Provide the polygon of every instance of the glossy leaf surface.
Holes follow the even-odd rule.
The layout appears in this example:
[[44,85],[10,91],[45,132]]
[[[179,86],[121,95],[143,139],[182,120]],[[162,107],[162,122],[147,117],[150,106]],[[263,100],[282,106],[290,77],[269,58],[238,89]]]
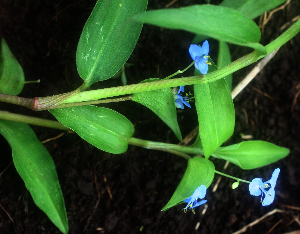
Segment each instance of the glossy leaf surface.
[[212,182],[214,177],[214,168],[215,170],[214,164],[210,161],[206,159],[196,156],[189,160],[187,168],[185,173],[176,190],[173,195],[169,201],[162,209],[163,212],[170,208],[178,204],[182,203],[182,201],[192,195],[195,190],[201,185],[205,185],[207,189]]
[[36,205],[45,212],[51,221],[59,228],[61,232],[66,233],[68,232],[68,222],[62,192],[59,183],[58,178],[53,160],[46,149],[38,139],[35,134],[29,126],[23,123],[13,122],[12,121],[0,120],[0,133],[6,138],[12,149],[13,162],[17,171],[25,183],[26,188],[28,189]]
[[[267,0],[269,1],[263,0],[223,0],[220,6],[231,8],[237,11],[251,19],[253,19],[259,16],[265,12],[270,10],[278,6],[287,0]],[[208,39],[208,37],[200,33],[193,38],[193,43],[196,43],[201,42],[207,39]]]
[[140,93],[136,93],[132,95],[132,100],[141,104],[145,106],[151,110],[163,121],[170,127],[180,141],[182,141],[182,138],[179,126],[177,120],[177,116],[174,96],[170,88],[167,89],[164,89],[144,92]]
[[268,142],[262,141],[246,141],[240,143],[224,147],[220,147],[220,148],[216,150],[212,156],[218,158],[226,160],[244,169],[253,169],[267,165],[275,162],[285,157],[290,153],[289,149],[282,147],[276,145]]
[[[230,53],[229,48],[226,42],[222,41],[219,41],[218,61],[218,66],[217,64],[218,69],[220,69],[231,63],[231,57]],[[232,90],[232,74],[229,75],[225,77],[224,77],[226,81],[230,91]]]
[[24,75],[23,70],[19,63],[12,53],[11,52],[5,40],[3,39],[1,40],[0,57],[0,93],[8,94],[12,95],[16,95],[20,94],[24,86]]
[[226,7],[211,5],[195,5],[193,6],[184,7],[176,9],[167,9],[147,11],[134,17],[137,21],[171,29],[182,29],[197,34],[201,34],[219,40],[224,41],[243,46],[247,46],[258,50],[262,54],[266,54],[266,51],[263,45],[259,44],[261,33],[259,28],[252,20],[235,10]]
[[80,137],[96,147],[102,150],[110,153],[119,154],[124,152],[128,149],[128,144],[127,140],[133,135],[134,128],[131,122],[125,117],[117,112],[107,108],[94,106],[83,106],[73,107],[58,109],[53,109],[49,111],[57,118],[57,120],[62,123],[62,124],[76,132]]
[[235,123],[235,113],[232,98],[226,82],[224,78],[213,82],[202,84],[194,85],[195,105],[197,110],[198,116],[199,128],[199,132],[204,152],[205,157],[207,158],[231,136],[233,132]]
[[261,15],[261,14],[274,8],[285,2],[287,0],[267,0],[269,1],[263,0],[223,0],[223,1],[220,5],[225,7],[229,7],[238,11],[244,15],[251,19],[253,19]]
[[77,67],[79,74],[85,82],[85,86],[87,87],[96,82],[108,79],[118,72],[132,53],[138,39],[142,27],[142,23],[137,22],[131,19],[136,14],[145,11],[147,4],[147,0],[141,0],[137,1],[133,0],[99,0],[93,10],[88,20],[85,25],[79,41],[76,56]]

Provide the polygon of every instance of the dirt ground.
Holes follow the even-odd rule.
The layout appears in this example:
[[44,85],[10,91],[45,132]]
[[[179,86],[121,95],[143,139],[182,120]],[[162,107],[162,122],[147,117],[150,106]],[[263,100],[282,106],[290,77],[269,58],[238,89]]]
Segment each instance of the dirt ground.
[[[298,35],[280,49],[278,53],[257,77],[234,101],[236,112],[236,125],[234,134],[226,144],[241,142],[241,134],[250,135],[257,140],[265,140],[291,149],[290,155],[284,159],[269,166],[254,170],[244,171],[232,164],[224,170],[224,161],[213,159],[217,170],[248,180],[258,177],[268,180],[274,169],[280,166],[281,170],[276,187],[276,196],[273,204],[262,208],[259,198],[249,195],[247,184],[242,184],[235,190],[231,190],[232,179],[222,178],[216,191],[211,192],[219,177],[216,176],[206,195],[207,205],[196,209],[196,214],[182,212],[183,205],[179,205],[164,212],[159,211],[171,197],[184,173],[187,164],[186,160],[164,152],[154,151],[131,146],[126,153],[119,155],[108,154],[95,148],[74,134],[62,131],[32,126],[41,141],[57,137],[44,144],[54,159],[65,200],[71,234],[84,233],[233,233],[275,209],[280,210],[247,229],[246,233],[287,233],[300,229],[299,213],[300,207],[299,189],[300,167],[300,101],[297,97],[300,93],[300,36]],[[0,15],[0,36],[5,38],[12,51],[24,69],[26,80],[34,80],[41,79],[41,84],[27,84],[20,96],[29,97],[52,95],[73,90],[80,86],[82,81],[77,72],[75,60],[76,48],[82,28],[94,6],[96,0],[74,0],[17,1],[1,0]],[[135,50],[128,62],[134,65],[125,70],[129,84],[137,83],[146,78],[155,77],[163,78],[190,64],[191,60],[188,50],[194,35],[183,31],[162,29],[145,24]],[[5,139],[0,137],[1,150],[0,175],[0,234],[13,233],[60,233],[43,212],[36,207],[13,165],[10,148]],[[174,135],[166,125],[148,109],[136,103],[105,104],[126,116],[135,126],[134,137],[163,142],[178,143]],[[261,43],[266,44],[273,40],[289,27],[293,18],[300,14],[300,1],[291,0],[289,5],[275,13],[264,27]],[[184,137],[197,126],[197,117],[195,108],[192,102],[192,108],[178,111],[178,120]],[[34,112],[21,107],[0,103],[0,109],[48,119],[54,119],[48,111]],[[233,61],[252,50],[230,45]],[[233,82],[235,86],[250,71],[254,65],[235,72]],[[92,88],[100,88],[121,85],[120,78],[94,84]],[[148,9],[164,8],[171,0],[150,0]],[[206,2],[193,0],[178,0],[171,7],[179,7]],[[212,60],[217,61],[217,41],[209,40]],[[191,75],[194,69],[190,69],[185,75]]]

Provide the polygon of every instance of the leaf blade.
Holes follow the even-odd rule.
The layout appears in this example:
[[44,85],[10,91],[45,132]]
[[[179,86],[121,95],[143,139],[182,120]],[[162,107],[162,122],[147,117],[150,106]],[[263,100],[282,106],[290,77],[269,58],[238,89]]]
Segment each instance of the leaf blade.
[[104,151],[111,153],[118,154],[122,153],[126,151],[128,147],[128,140],[133,134],[134,128],[131,122],[125,117],[117,112],[107,108],[102,107],[90,106],[80,106],[76,107],[72,107],[59,109],[53,109],[49,112],[54,115],[62,124],[71,129],[75,131],[80,137],[96,147]]
[[169,89],[162,89],[160,90],[156,90],[139,93],[136,93],[132,95],[132,100],[141,104],[145,106],[154,112],[162,121],[166,123],[166,125],[170,127],[180,141],[182,141],[182,137],[179,126],[177,120],[177,116],[175,103],[174,96],[171,90]]
[[1,42],[0,55],[0,93],[8,94],[12,95],[16,95],[20,94],[23,89],[24,85],[25,78],[24,77],[24,73],[22,68],[17,60],[11,52],[5,40],[2,38]]
[[[218,61],[218,62],[217,66],[219,70],[220,69],[231,63],[231,57],[229,48],[226,42],[222,41],[219,41]],[[232,90],[232,74],[228,75],[229,76],[224,77],[226,81],[230,91]]]
[[214,164],[210,161],[206,159],[196,156],[189,160],[187,168],[185,173],[183,177],[171,198],[168,202],[162,209],[163,212],[170,208],[181,203],[185,199],[192,195],[195,190],[201,185],[205,185],[207,189],[212,182],[214,177],[214,168],[215,170]]
[[218,158],[226,160],[246,170],[253,169],[267,165],[275,162],[285,157],[289,154],[290,150],[284,147],[280,147],[274,144],[268,142],[262,141],[246,141],[236,144],[224,147],[220,147],[220,148],[216,150],[212,156]]
[[235,122],[235,113],[232,98],[226,82],[224,78],[213,82],[202,84],[194,85],[195,103],[198,115],[199,129],[199,133],[201,140],[204,152],[205,157],[207,158],[223,143],[230,137],[233,133]]
[[12,149],[13,162],[19,174],[25,183],[26,188],[28,189],[35,203],[63,233],[68,233],[68,222],[62,192],[59,183],[53,160],[44,146],[40,142],[32,130],[28,125],[21,123],[4,120],[0,120],[0,132],[6,139],[9,143]]
[[96,82],[108,79],[118,72],[131,54],[134,48],[141,31],[142,24],[132,20],[132,16],[145,10],[147,5],[147,0],[133,1],[135,0],[99,0],[96,4],[88,20],[85,25],[80,38],[76,54],[76,63],[79,74],[85,82],[87,87]]
[[235,9],[244,15],[251,19],[253,19],[261,15],[261,14],[274,8],[275,8],[287,0],[274,0],[270,1],[260,0],[238,0],[240,1],[232,0],[225,0],[219,5],[223,6],[228,7]]
[[215,39],[224,41],[243,46],[247,46],[255,49],[259,51],[263,54],[266,54],[266,50],[263,45],[259,44],[261,33],[259,27],[251,20],[237,11],[226,7],[210,5],[196,5],[192,6],[175,9],[152,10],[142,13],[134,17],[137,21],[171,29],[182,29],[197,34],[201,34]]

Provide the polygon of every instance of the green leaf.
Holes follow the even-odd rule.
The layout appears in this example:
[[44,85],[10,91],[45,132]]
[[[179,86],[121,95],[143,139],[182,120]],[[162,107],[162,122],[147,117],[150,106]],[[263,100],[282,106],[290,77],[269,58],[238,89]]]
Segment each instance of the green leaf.
[[179,126],[177,120],[177,116],[175,102],[174,95],[171,90],[172,89],[167,88],[167,89],[156,90],[138,93],[133,94],[132,96],[132,100],[141,104],[145,106],[151,110],[164,122],[170,127],[180,141],[182,141],[182,138]]
[[53,109],[49,111],[53,114],[57,119],[60,122],[65,126],[71,129],[77,133],[80,137],[96,147],[104,151],[111,153],[118,154],[123,153],[127,150],[128,146],[128,139],[132,136],[134,132],[134,128],[131,122],[125,117],[117,112],[107,108],[101,107],[91,106],[83,106],[73,107],[58,109]]
[[199,132],[204,152],[205,157],[207,158],[223,143],[230,137],[233,133],[235,122],[235,113],[232,98],[226,82],[224,78],[213,82],[202,84],[194,85],[195,103],[198,115],[199,127]]
[[224,0],[220,5],[222,6],[231,8],[236,10],[251,19],[253,19],[261,15],[261,14],[274,8],[285,2],[287,0],[267,0],[269,1],[263,0]]
[[88,20],[85,25],[79,41],[76,56],[77,67],[79,74],[85,82],[85,86],[87,87],[96,82],[108,79],[119,71],[131,54],[135,46],[141,31],[142,24],[131,19],[136,14],[145,11],[147,4],[147,0],[141,0],[137,1],[133,0],[99,0],[93,10]]
[[196,148],[203,149],[202,143],[200,138],[199,133],[196,138],[194,143],[191,145],[191,147]]
[[205,185],[207,189],[212,182],[214,177],[214,168],[215,170],[214,164],[210,161],[206,159],[196,156],[189,160],[188,159],[188,164],[187,169],[175,192],[169,201],[162,209],[163,212],[170,208],[178,204],[182,203],[182,201],[192,195],[195,190],[201,185]]
[[[261,15],[261,14],[274,8],[286,1],[287,0],[267,0],[269,1],[263,0],[224,0],[220,5],[220,6],[227,7],[231,8],[237,11],[251,19],[253,19]],[[209,38],[208,37],[204,35],[199,34],[194,37],[193,42],[193,43],[197,43],[205,40]]]
[[161,27],[185,30],[197,34],[201,34],[219,40],[224,41],[243,46],[247,46],[258,50],[262,54],[266,54],[266,50],[263,45],[259,44],[261,33],[259,28],[252,20],[235,10],[225,7],[210,5],[195,5],[193,6],[184,7],[176,9],[167,9],[147,11],[134,17],[134,19],[140,22],[151,24]]
[[0,93],[8,94],[12,95],[16,95],[20,94],[24,86],[24,75],[23,70],[19,63],[18,62],[11,52],[5,40],[2,38],[1,42],[0,61]]
[[19,174],[25,183],[26,188],[28,189],[35,203],[42,211],[46,213],[50,220],[59,228],[61,232],[66,233],[68,232],[68,222],[62,192],[59,183],[53,160],[44,146],[40,142],[33,131],[27,124],[3,120],[0,120],[0,132],[6,139],[9,143],[12,149],[13,162]]
[[[220,69],[231,63],[231,57],[230,53],[229,48],[226,42],[222,41],[219,41],[218,61],[218,69]],[[232,90],[232,74],[229,75],[225,77],[224,77],[226,81],[230,91]]]
[[241,143],[223,147],[221,147],[214,152],[212,156],[218,158],[226,160],[246,170],[249,169],[253,169],[267,165],[275,162],[285,157],[290,153],[289,149],[282,147],[276,145],[268,142],[262,141],[246,141]]

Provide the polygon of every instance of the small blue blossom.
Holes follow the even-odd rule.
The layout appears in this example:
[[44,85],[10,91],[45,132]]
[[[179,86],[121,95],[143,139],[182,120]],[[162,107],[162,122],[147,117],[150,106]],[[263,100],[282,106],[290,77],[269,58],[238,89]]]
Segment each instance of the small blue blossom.
[[275,169],[270,180],[269,180],[263,183],[261,178],[257,178],[253,179],[251,183],[249,185],[249,190],[251,195],[256,196],[260,196],[261,194],[261,201],[263,206],[267,206],[271,204],[274,200],[275,194],[275,188],[276,184],[280,171],[280,169],[278,168],[276,169]]
[[177,94],[177,95],[174,96],[175,100],[175,104],[177,108],[179,108],[184,109],[184,105],[188,106],[190,109],[191,107],[189,103],[188,104],[189,98],[188,96],[184,97],[180,96],[183,95],[179,93],[182,92],[184,92],[184,86],[180,86],[180,88]]
[[207,200],[202,200],[198,201],[198,199],[203,199],[205,197],[206,193],[206,186],[204,185],[200,185],[195,191],[192,196],[189,197],[182,201],[188,203],[186,207],[183,209],[186,213],[188,208],[191,209],[192,209],[193,213],[195,213],[194,210],[194,208],[203,204],[207,202]]
[[210,64],[207,59],[208,59],[209,48],[209,44],[207,40],[203,43],[202,47],[199,46],[194,44],[190,45],[189,52],[192,58],[195,62],[195,65],[198,70],[203,74],[207,74],[208,68],[208,64]]

